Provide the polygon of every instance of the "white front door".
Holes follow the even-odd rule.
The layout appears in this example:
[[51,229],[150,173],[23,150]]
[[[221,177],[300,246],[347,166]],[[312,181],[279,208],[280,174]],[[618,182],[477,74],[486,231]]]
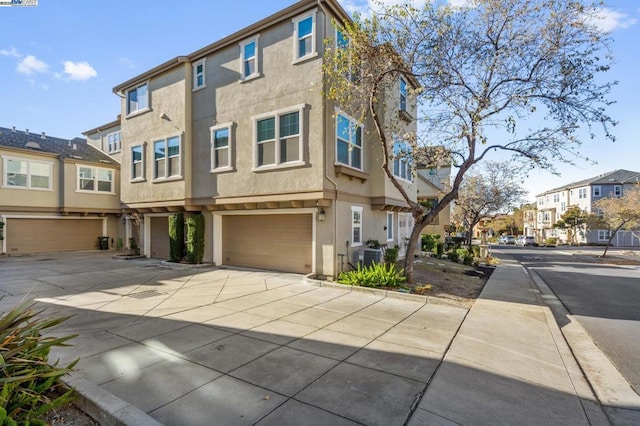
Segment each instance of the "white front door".
[[409,213],[399,213],[398,218],[398,241],[399,249],[398,258],[404,258],[406,253],[406,248],[408,244],[413,228],[413,216]]

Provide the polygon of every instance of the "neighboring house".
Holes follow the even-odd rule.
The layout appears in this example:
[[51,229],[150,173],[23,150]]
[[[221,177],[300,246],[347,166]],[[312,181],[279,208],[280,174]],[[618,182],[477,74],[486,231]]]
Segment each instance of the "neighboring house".
[[[419,202],[426,202],[435,207],[447,191],[447,184],[449,186],[451,169],[450,165],[445,165],[432,167],[420,166],[417,171],[417,197]],[[450,207],[445,207],[431,223],[423,228],[422,234],[440,234],[443,242],[451,224],[451,211]]]
[[[112,91],[122,98],[120,123],[122,176],[121,199],[125,210],[139,219],[142,253],[152,258],[169,258],[168,216],[178,212],[204,215],[206,233],[204,262],[305,273],[334,277],[348,262],[358,261],[368,240],[373,239],[390,246],[402,244],[414,225],[406,203],[381,170],[381,150],[375,137],[370,135],[371,123],[359,125],[349,114],[324,98],[323,65],[324,39],[337,37],[333,22],[350,19],[335,0],[303,0],[242,30],[186,56],[178,56],[115,87]],[[390,112],[406,118],[415,115],[415,106],[406,101],[407,81],[399,80],[393,97],[398,108]],[[413,198],[417,195],[410,162],[401,162],[394,171]],[[406,132],[415,131],[415,121],[407,118]],[[84,133],[103,139],[100,128]],[[127,221],[127,235],[133,234],[133,221]],[[119,129],[116,122],[107,125],[109,131]]]
[[67,140],[13,129],[0,128],[0,221],[4,223],[4,238],[0,243],[0,253],[16,254],[97,249],[98,236],[107,236],[114,239],[118,237],[121,213],[119,191],[119,163],[88,144],[82,139]]
[[[552,227],[570,207],[576,206],[588,213],[597,213],[594,206],[596,201],[611,196],[621,197],[625,190],[640,181],[640,172],[624,170],[617,170],[560,187],[537,195],[537,214],[535,230],[535,235],[538,241],[543,241],[550,237],[558,238],[559,242],[568,243],[568,234],[563,230]],[[604,229],[592,229],[587,232],[583,231],[577,233],[577,242],[581,244],[605,244],[609,238],[609,231]],[[619,231],[618,235],[611,241],[614,246],[640,246],[640,242],[630,231]]]
[[96,128],[83,132],[83,134],[87,139],[87,143],[102,151],[107,154],[118,162],[121,162],[122,144],[120,127],[121,119],[120,115],[118,115],[117,119]]

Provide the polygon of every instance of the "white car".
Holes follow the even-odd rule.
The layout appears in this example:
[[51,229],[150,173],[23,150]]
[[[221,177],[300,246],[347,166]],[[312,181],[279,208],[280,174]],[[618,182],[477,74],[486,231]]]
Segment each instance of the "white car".
[[536,246],[538,245],[535,240],[535,237],[531,236],[520,236],[516,241],[516,245],[523,246]]

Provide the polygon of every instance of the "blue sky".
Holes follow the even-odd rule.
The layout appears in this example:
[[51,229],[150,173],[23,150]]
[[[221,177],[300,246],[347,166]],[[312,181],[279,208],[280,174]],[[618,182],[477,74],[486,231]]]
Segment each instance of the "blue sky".
[[[0,7],[0,125],[65,138],[81,137],[82,132],[115,119],[119,111],[119,99],[112,92],[112,88],[128,79],[176,56],[190,53],[292,4],[296,0],[235,0],[231,2],[212,0],[192,0],[185,2],[146,0],[129,1],[119,0],[40,0],[37,7]],[[582,153],[599,164],[579,163],[578,167],[560,166],[561,178],[546,172],[532,172],[525,184],[531,195],[578,180],[621,168],[640,171],[640,47],[640,3],[635,0],[608,0],[604,23],[611,32],[616,63],[609,74],[610,79],[620,81],[610,97],[618,102],[608,112],[621,123],[613,130],[618,140],[614,143],[602,140],[586,141]],[[349,10],[365,11],[369,0],[339,0]],[[458,4],[467,0],[449,0]]]

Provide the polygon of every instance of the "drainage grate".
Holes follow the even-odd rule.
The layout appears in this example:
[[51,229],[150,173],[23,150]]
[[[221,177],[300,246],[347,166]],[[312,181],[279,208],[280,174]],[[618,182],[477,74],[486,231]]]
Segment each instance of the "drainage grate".
[[166,293],[159,292],[156,290],[150,290],[137,293],[128,294],[127,296],[136,299],[144,299],[158,296],[166,294]]

